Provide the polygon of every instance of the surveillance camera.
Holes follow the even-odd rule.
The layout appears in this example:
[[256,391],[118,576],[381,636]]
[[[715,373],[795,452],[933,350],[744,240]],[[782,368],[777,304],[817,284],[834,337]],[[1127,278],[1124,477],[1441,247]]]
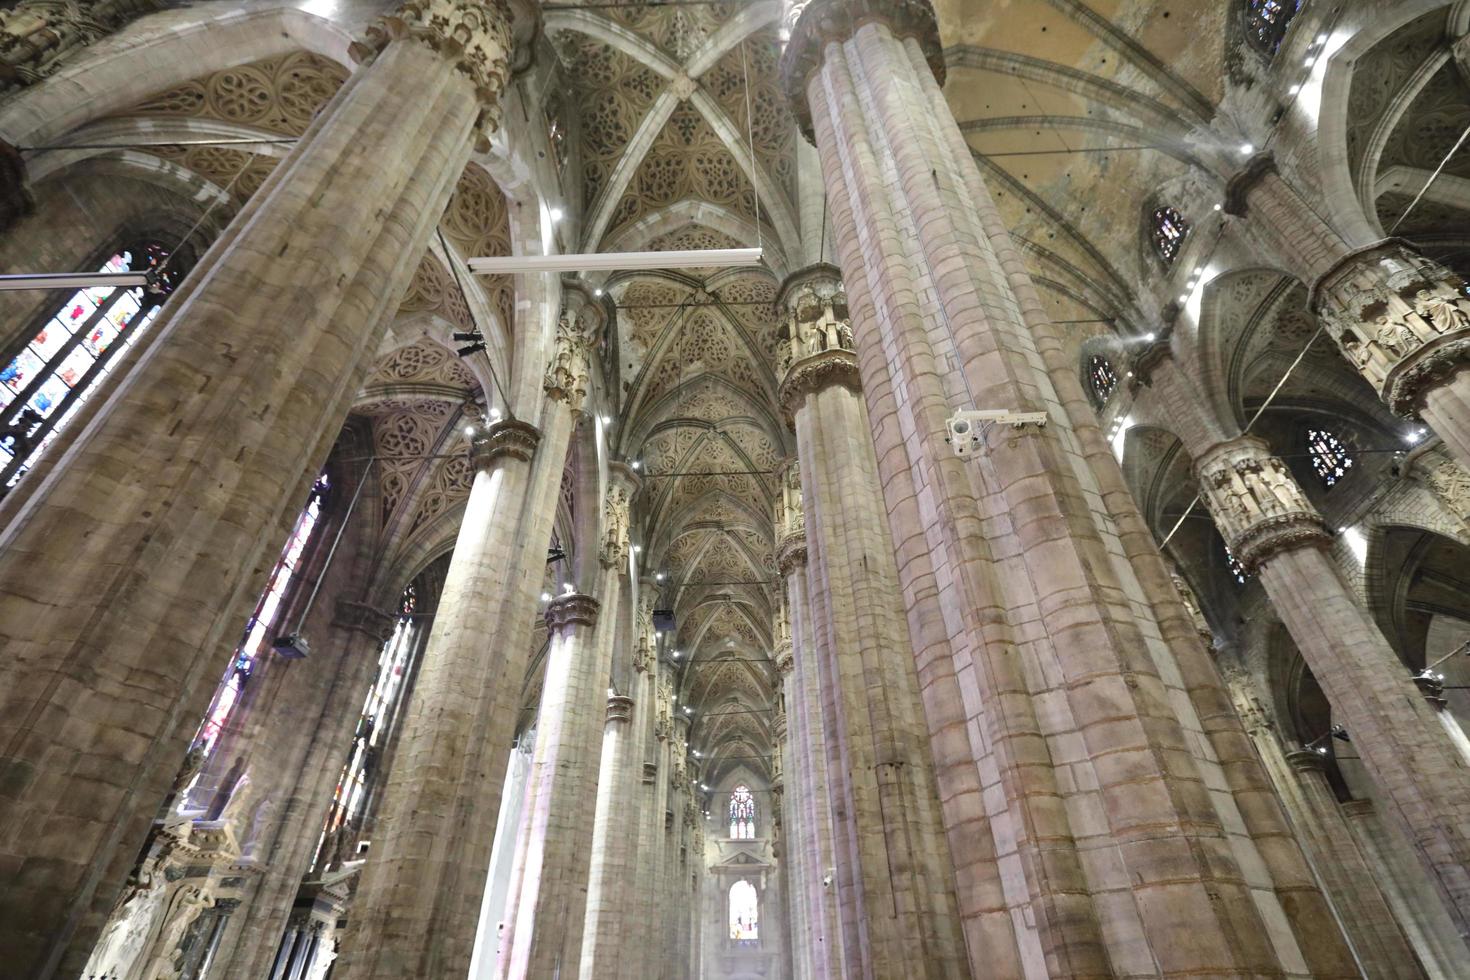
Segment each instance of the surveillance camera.
[[978,444],[978,435],[974,423],[963,414],[959,414],[947,420],[948,435],[946,439],[952,446],[957,456],[963,457],[969,455]]
[[969,455],[979,444],[979,438],[986,424],[1006,424],[1019,428],[1029,424],[1044,427],[1047,420],[1046,412],[1015,412],[1008,410],[961,410],[946,421],[947,432],[946,441],[950,443],[956,455],[962,457]]

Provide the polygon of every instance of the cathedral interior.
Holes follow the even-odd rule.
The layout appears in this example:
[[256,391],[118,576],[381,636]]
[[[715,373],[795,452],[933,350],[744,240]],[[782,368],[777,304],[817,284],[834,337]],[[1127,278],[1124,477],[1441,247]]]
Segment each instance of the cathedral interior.
[[774,980],[1470,977],[1470,212],[1470,1],[1360,0],[8,0],[0,12],[0,976],[22,980]]

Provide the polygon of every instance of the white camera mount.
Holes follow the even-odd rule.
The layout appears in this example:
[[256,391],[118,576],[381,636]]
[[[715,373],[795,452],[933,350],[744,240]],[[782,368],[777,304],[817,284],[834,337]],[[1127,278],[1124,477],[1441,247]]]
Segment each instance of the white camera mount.
[[947,434],[946,439],[952,446],[957,456],[966,457],[975,451],[986,428],[991,425],[998,424],[1019,428],[1029,425],[1044,427],[1048,417],[1045,412],[1014,412],[1007,409],[959,411],[946,421]]

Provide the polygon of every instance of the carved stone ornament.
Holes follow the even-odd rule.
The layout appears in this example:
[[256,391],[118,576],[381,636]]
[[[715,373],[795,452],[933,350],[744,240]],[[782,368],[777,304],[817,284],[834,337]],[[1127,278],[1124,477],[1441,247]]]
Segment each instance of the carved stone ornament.
[[596,599],[589,595],[578,593],[569,593],[555,598],[548,604],[545,614],[545,620],[549,633],[554,633],[578,625],[590,627],[595,624],[600,605]]
[[1414,457],[1408,472],[1410,478],[1423,484],[1442,501],[1446,508],[1462,520],[1470,522],[1470,473],[1444,449],[1443,444],[1437,444]]
[[1452,373],[1470,363],[1470,286],[1449,270],[1422,256],[1400,240],[1389,240],[1353,253],[1321,279],[1314,289],[1315,305],[1340,349],[1395,413],[1411,419],[1420,410],[1426,392],[1443,383]]
[[543,379],[543,387],[549,397],[566,403],[573,412],[580,412],[587,393],[588,383],[588,336],[580,327],[574,314],[564,312],[558,322],[555,351]]
[[621,570],[627,560],[630,548],[629,527],[629,495],[626,488],[616,485],[608,486],[604,500],[603,533],[599,555],[601,563],[606,567]]
[[541,437],[540,430],[528,423],[517,419],[505,419],[484,427],[478,427],[472,436],[469,454],[471,463],[476,469],[488,468],[501,459],[528,461],[533,457]]
[[1308,748],[1301,748],[1285,752],[1285,758],[1288,763],[1295,771],[1303,773],[1318,773],[1326,771],[1328,758],[1327,754]]
[[778,475],[781,482],[780,492],[774,504],[775,537],[779,545],[791,536],[803,537],[805,533],[804,513],[800,482],[800,472],[797,460],[793,457],[783,462],[780,467]]
[[632,658],[634,669],[641,673],[649,670],[653,662],[656,637],[652,616],[657,596],[652,587],[640,591],[636,622],[637,632]]
[[794,668],[794,659],[793,648],[789,640],[777,647],[774,653],[775,666],[780,676],[785,677],[791,674]]
[[795,415],[807,395],[839,384],[854,392],[861,392],[861,381],[856,357],[852,352],[840,349],[829,349],[807,357],[795,363],[786,374],[778,391],[783,413],[788,425],[794,428]]
[[804,568],[808,560],[808,555],[805,534],[798,536],[790,536],[779,543],[776,557],[778,569],[782,576],[789,576]]
[[1229,549],[1248,573],[1280,551],[1306,546],[1324,547],[1331,541],[1323,521],[1283,463],[1271,454],[1264,440],[1251,436],[1242,436],[1217,445],[1199,457],[1194,470],[1205,501]]
[[513,49],[512,12],[506,0],[408,0],[394,12],[380,17],[369,25],[364,39],[350,46],[349,54],[357,63],[369,63],[394,40],[407,39],[422,43],[451,60],[456,70],[471,81],[482,110],[477,124],[481,153],[489,149],[488,137],[499,128],[501,95],[510,77]]
[[610,723],[617,722],[625,723],[630,720],[634,703],[632,698],[624,695],[612,695],[607,699],[606,716],[606,721]]
[[787,0],[788,8],[783,15],[783,23],[789,27],[790,34],[780,62],[781,83],[804,137],[813,142],[812,126],[807,97],[807,82],[819,67],[827,44],[846,42],[861,27],[870,23],[886,24],[896,38],[915,38],[938,84],[942,87],[947,76],[942,45],[933,8],[929,0]]
[[94,0],[84,3],[77,0],[23,0],[0,12],[0,91],[28,86],[58,71],[63,61],[77,50],[111,34],[138,17],[158,10],[164,5],[158,0]]

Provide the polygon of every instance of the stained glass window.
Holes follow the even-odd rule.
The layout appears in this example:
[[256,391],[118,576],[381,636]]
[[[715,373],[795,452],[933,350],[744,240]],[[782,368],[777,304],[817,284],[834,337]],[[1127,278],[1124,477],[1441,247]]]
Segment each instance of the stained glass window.
[[1274,54],[1284,38],[1291,21],[1299,10],[1299,0],[1246,0],[1246,30],[1249,42],[1266,54]]
[[322,473],[313,486],[307,504],[295,523],[290,537],[245,628],[243,637],[217,690],[210,708],[194,740],[194,746],[203,748],[206,753],[211,752],[224,726],[243,695],[260,658],[280,631],[281,610],[287,599],[292,581],[302,565],[306,549],[320,520],[324,500],[329,489],[328,477]]
[[1094,391],[1101,402],[1107,402],[1116,387],[1118,379],[1114,369],[1109,360],[1100,353],[1092,356],[1089,362],[1089,378]]
[[182,275],[165,264],[169,253],[159,244],[145,244],[118,250],[97,270],[104,273],[155,272],[153,285],[132,287],[93,286],[78,290],[64,301],[18,354],[0,370],[0,496],[14,486],[95,392],[117,357],[143,334]]
[[318,850],[317,866],[331,862],[331,843],[346,827],[348,831],[359,827],[388,732],[401,704],[418,646],[420,628],[415,617],[419,601],[417,587],[411,584],[402,594],[393,633],[381,648],[377,675],[365,699],[344,767],[339,777]]
[[759,946],[758,895],[753,883],[742,879],[732,885],[729,892],[729,919],[730,939],[733,945],[746,946]]
[[1331,431],[1320,429],[1309,429],[1307,433],[1309,452],[1313,468],[1325,487],[1329,488],[1345,476],[1347,471],[1354,463],[1346,445]]
[[1232,576],[1237,583],[1241,585],[1245,584],[1249,576],[1241,563],[1226,545],[1225,552],[1228,567]]
[[756,809],[754,797],[747,786],[739,785],[732,792],[729,805],[730,831],[730,839],[754,839]]
[[1153,213],[1151,225],[1152,241],[1158,253],[1166,264],[1171,264],[1176,258],[1189,232],[1189,225],[1177,210],[1168,206],[1158,207]]

